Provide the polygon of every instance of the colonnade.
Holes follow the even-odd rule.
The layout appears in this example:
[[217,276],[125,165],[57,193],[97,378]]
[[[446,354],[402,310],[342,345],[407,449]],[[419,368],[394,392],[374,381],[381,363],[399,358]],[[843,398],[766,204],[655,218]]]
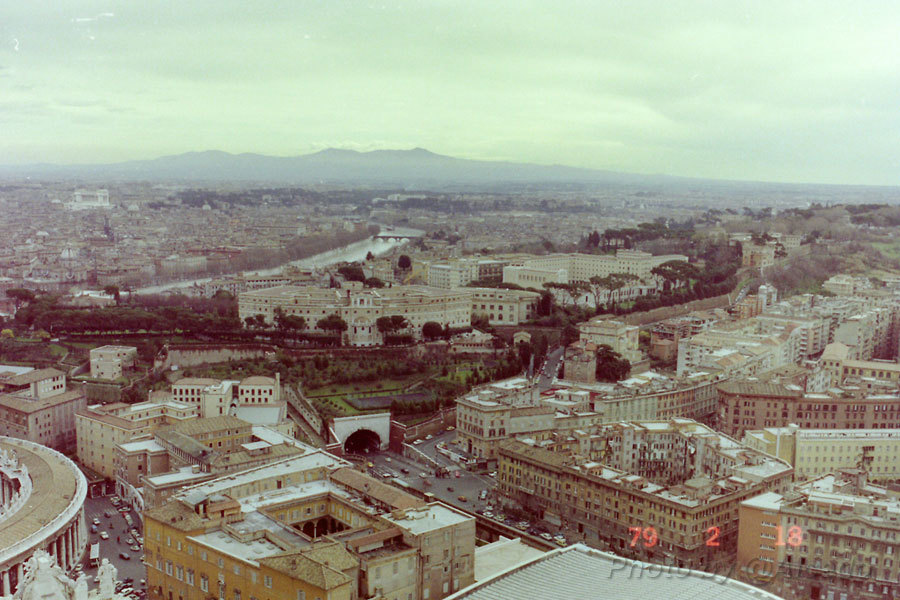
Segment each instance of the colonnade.
[[[57,565],[67,572],[80,563],[85,547],[86,542],[84,529],[82,525],[83,512],[80,512],[78,517],[74,520],[54,539],[47,544],[44,549],[51,555]],[[23,556],[20,562],[0,572],[0,591],[4,596],[8,596],[17,591],[19,583],[23,580],[24,574],[23,568],[24,564],[30,557],[30,553]]]

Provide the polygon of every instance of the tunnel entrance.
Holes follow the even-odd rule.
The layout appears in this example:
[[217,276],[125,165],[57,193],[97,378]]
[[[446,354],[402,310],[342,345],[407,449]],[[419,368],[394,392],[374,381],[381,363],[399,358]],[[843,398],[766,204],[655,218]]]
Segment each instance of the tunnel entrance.
[[378,451],[381,445],[381,440],[379,435],[373,431],[366,429],[361,429],[356,431],[347,438],[344,445],[345,452],[351,454],[358,454]]

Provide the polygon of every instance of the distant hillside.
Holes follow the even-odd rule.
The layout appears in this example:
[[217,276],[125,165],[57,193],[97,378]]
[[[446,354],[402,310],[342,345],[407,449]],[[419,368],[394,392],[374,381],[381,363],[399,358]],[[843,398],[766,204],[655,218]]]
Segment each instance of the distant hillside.
[[153,159],[98,165],[63,165],[45,164],[0,166],[0,177],[9,178],[114,180],[253,181],[266,181],[288,183],[368,183],[397,186],[414,185],[418,186],[499,183],[594,183],[645,184],[678,180],[673,177],[640,175],[553,165],[549,166],[510,162],[467,160],[436,154],[421,148],[409,150],[381,150],[366,152],[338,149],[328,149],[311,154],[292,157],[278,157],[247,153],[234,154],[218,151],[192,152]]

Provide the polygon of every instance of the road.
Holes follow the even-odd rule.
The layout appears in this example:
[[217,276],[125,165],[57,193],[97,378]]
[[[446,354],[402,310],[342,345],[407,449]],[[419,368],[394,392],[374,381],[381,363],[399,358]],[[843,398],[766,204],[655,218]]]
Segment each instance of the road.
[[[142,562],[143,550],[133,551],[125,542],[128,526],[124,519],[123,513],[119,513],[108,497],[86,498],[84,509],[85,513],[85,519],[89,540],[82,563],[91,588],[98,587],[93,580],[97,570],[88,565],[90,544],[100,542],[100,557],[108,559],[118,570],[117,578],[120,580],[131,577],[135,583],[146,578],[146,571]],[[137,514],[131,511],[131,517],[138,531],[142,533],[142,527]],[[97,535],[90,533],[91,525],[96,517],[100,522]],[[109,540],[100,540],[99,531],[106,531],[109,535]],[[125,553],[131,558],[126,560],[119,557],[120,551]],[[108,512],[112,517],[106,517],[104,512]]]
[[[490,503],[490,492],[496,484],[495,480],[487,475],[472,473],[461,468],[447,457],[437,452],[436,444],[440,442],[449,443],[456,437],[453,431],[442,433],[416,446],[421,452],[454,471],[449,477],[435,478],[433,469],[424,467],[420,464],[391,452],[386,452],[370,455],[370,461],[375,466],[367,471],[380,478],[385,471],[393,474],[417,490],[434,493],[435,497],[446,503],[471,511],[482,510]],[[487,500],[480,500],[480,493],[487,489],[489,493]],[[461,502],[460,496],[466,497],[466,502]],[[403,467],[408,470],[408,474],[402,472]],[[426,479],[421,477],[422,472],[426,474]],[[456,477],[454,472],[459,472],[460,476]],[[426,485],[425,480],[431,483]]]
[[545,391],[550,388],[558,372],[560,362],[564,353],[564,348],[561,347],[554,350],[548,354],[542,370],[539,375],[538,387],[541,392]]

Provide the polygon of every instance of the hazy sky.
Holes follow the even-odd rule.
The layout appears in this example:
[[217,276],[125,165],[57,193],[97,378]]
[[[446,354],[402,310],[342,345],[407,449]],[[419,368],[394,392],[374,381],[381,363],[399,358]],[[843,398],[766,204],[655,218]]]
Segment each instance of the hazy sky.
[[0,0],[0,163],[49,162],[108,162],[207,149],[286,155],[302,154],[332,146],[365,150],[420,147],[460,157],[551,163],[636,172],[738,179],[900,185],[900,2],[748,1],[681,2],[517,0],[386,2],[327,0],[92,1]]

